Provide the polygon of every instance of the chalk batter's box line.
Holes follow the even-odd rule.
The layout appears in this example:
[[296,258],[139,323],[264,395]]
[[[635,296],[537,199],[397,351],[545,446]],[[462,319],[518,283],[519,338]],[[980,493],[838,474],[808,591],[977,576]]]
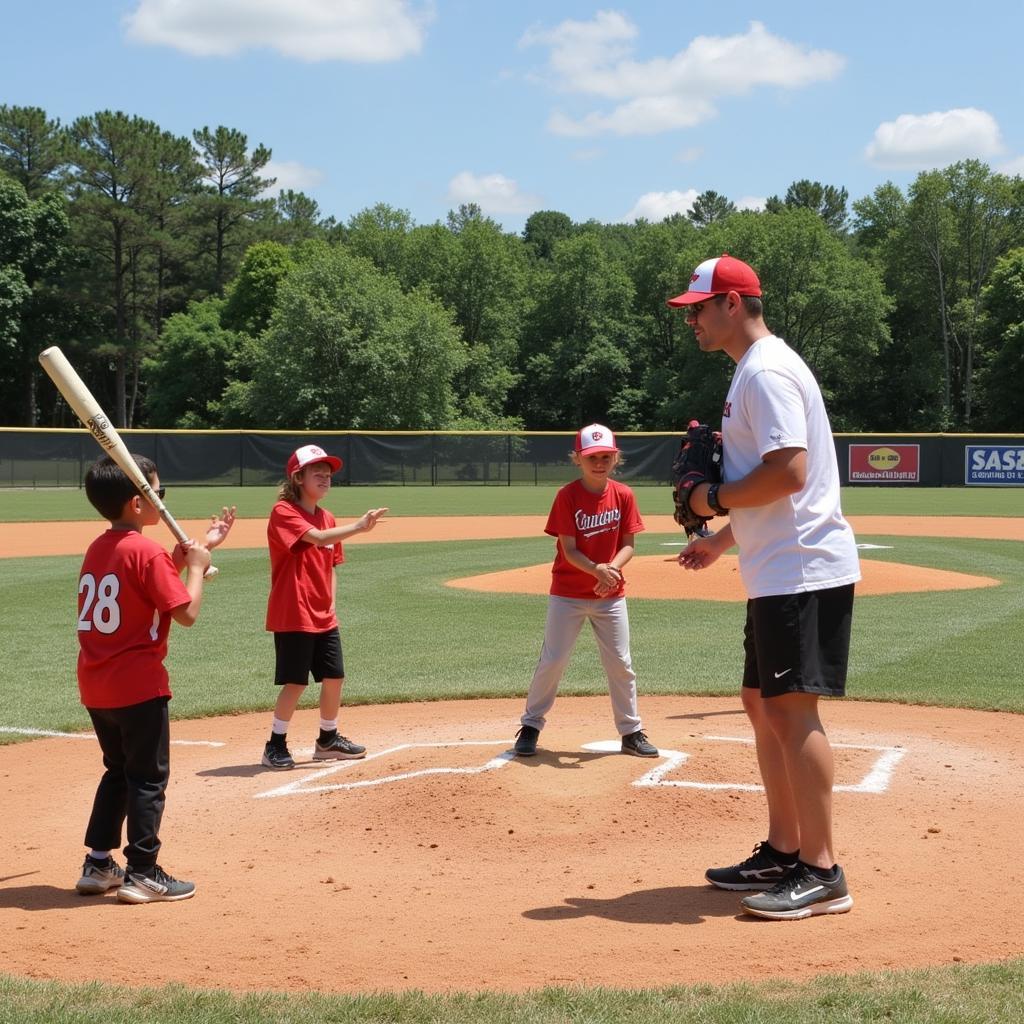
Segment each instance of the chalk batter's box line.
[[340,761],[294,782],[255,795],[256,799],[296,794],[300,795],[363,788],[431,775],[463,774],[468,775],[478,774],[502,767],[515,757],[514,751],[508,749],[481,765],[473,767],[437,767],[354,781],[324,785],[309,784],[346,770],[350,771],[373,760],[406,750],[478,746],[502,746],[508,748],[508,740],[466,741],[405,743],[374,753],[368,754],[365,758]]
[[[907,748],[866,744],[852,744],[835,742],[830,745],[836,749],[876,751],[879,755],[871,769],[858,783],[851,785],[833,785],[833,791],[838,792],[881,794],[889,789],[896,766],[908,752]],[[690,788],[709,791],[723,791],[765,792],[761,784],[737,783],[717,783],[686,780],[666,780],[664,776],[684,763],[690,756],[684,752],[662,750],[662,754],[666,756],[666,762],[658,765],[633,784],[637,786],[663,786],[679,788]],[[706,735],[700,738],[710,741],[754,745],[754,739],[746,737]]]
[[[468,741],[405,743],[369,755],[363,759],[337,762],[315,773],[265,792],[253,795],[258,798],[298,795],[364,788],[434,775],[477,774],[502,768],[515,758],[514,750],[507,749],[482,765],[470,767],[436,767],[347,782],[316,785],[317,781],[344,771],[351,771],[376,759],[406,750],[480,746],[507,746],[507,740]],[[631,784],[640,787],[665,787],[763,792],[763,786],[743,783],[717,783],[669,779],[665,776],[688,761],[690,755],[683,751],[663,749],[659,753],[661,762]],[[880,755],[868,773],[855,785],[835,785],[835,792],[882,793],[888,789],[895,767],[907,752],[906,748],[861,744],[834,743],[835,748],[875,751]],[[620,749],[620,741],[605,740],[584,744],[582,749],[616,754]],[[743,737],[703,736],[708,741],[753,744],[753,739]]]
[[[65,738],[80,740],[96,740],[95,734],[90,732],[80,732],[72,733],[59,731],[30,728],[6,727],[0,726],[0,733],[31,736]],[[172,745],[188,746],[225,747],[225,743],[221,741],[210,741],[170,739]]]

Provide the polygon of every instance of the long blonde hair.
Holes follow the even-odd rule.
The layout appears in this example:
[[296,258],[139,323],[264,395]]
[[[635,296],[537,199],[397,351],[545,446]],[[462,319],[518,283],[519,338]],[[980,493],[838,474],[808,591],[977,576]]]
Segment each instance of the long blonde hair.
[[291,477],[285,479],[280,486],[276,500],[286,500],[296,504],[300,504],[302,495],[301,480],[305,471],[305,467],[295,472]]

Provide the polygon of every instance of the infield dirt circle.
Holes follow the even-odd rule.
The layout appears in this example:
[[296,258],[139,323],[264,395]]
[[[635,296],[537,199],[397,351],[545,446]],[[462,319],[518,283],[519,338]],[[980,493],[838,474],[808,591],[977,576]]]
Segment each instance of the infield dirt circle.
[[[749,729],[737,699],[640,696],[645,727],[662,754],[650,760],[620,755],[607,697],[561,698],[552,712],[536,758],[518,761],[508,754],[523,703],[519,698],[344,708],[342,730],[369,747],[367,759],[274,772],[257,766],[268,723],[266,713],[172,723],[172,778],[163,829],[165,867],[198,883],[195,900],[139,907],[73,893],[81,858],[81,837],[100,766],[92,737],[51,737],[0,747],[0,787],[8,837],[0,886],[3,971],[27,977],[244,990],[520,990],[552,984],[640,986],[769,978],[1002,959],[1024,949],[1024,920],[1011,905],[1020,883],[1024,716],[846,701],[826,702],[822,713],[836,750],[836,841],[856,905],[851,914],[790,924],[761,921],[738,913],[738,894],[713,890],[702,881],[705,867],[740,860],[763,835],[764,814]],[[853,522],[859,534],[942,533],[943,523],[872,519]],[[293,752],[307,760],[318,713],[299,711],[292,728]],[[1007,537],[1008,520],[956,522],[957,535]],[[948,574],[918,581],[922,589],[992,585],[995,581]],[[513,526],[489,520],[491,536],[537,535],[536,517],[517,517]],[[32,554],[24,533],[0,530],[0,557]],[[412,521],[396,519],[366,541],[407,539]],[[700,577],[664,565],[667,554],[649,557],[652,577],[672,569],[682,584]],[[60,535],[76,554],[84,547],[65,525]],[[261,543],[236,527],[232,546]],[[645,597],[638,570],[630,576],[630,594]],[[428,520],[432,539],[443,539],[444,520]],[[866,587],[878,566],[865,551]],[[529,590],[525,566],[512,588]]]

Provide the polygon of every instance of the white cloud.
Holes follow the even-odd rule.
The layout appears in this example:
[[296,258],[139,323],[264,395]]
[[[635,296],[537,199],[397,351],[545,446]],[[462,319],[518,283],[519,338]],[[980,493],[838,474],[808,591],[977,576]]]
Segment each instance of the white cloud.
[[262,177],[271,177],[276,178],[276,183],[270,189],[266,190],[266,194],[275,195],[285,190],[304,191],[315,188],[325,180],[325,174],[318,169],[308,167],[296,161],[280,161],[270,160],[260,173]]
[[904,114],[891,121],[880,124],[865,151],[866,158],[880,167],[911,169],[931,168],[968,158],[985,158],[1001,153],[1004,149],[997,121],[988,113],[974,108],[961,108],[919,115]]
[[540,197],[522,192],[517,182],[499,173],[477,175],[469,171],[463,171],[452,177],[448,187],[448,199],[455,204],[476,203],[487,214],[517,214],[531,212],[543,206]]
[[761,211],[765,209],[768,197],[745,196],[736,200],[734,204],[737,211]]
[[421,51],[426,26],[434,17],[432,1],[417,9],[407,0],[206,0],[139,0],[137,7],[123,19],[128,38],[136,42],[168,46],[194,56],[230,56],[251,48],[270,48],[284,56],[307,61],[340,60],[358,62],[392,61]]
[[633,207],[621,220],[631,222],[642,218],[653,223],[657,223],[674,214],[687,214],[698,196],[697,190],[692,188],[685,191],[650,192],[643,195],[637,200]]
[[717,115],[716,101],[724,97],[744,95],[763,85],[794,89],[835,78],[845,66],[845,58],[832,51],[807,49],[769,32],[761,22],[752,22],[745,34],[729,36],[699,36],[674,55],[640,62],[629,57],[638,32],[634,24],[622,14],[604,11],[588,22],[565,21],[551,30],[531,29],[520,42],[525,46],[546,46],[549,50],[548,70],[551,83],[561,92],[611,101],[611,110],[594,110],[575,118],[559,111],[552,114],[547,125],[553,133],[576,137],[608,133],[623,135],[654,134],[697,125]]
[[1024,155],[1001,162],[995,169],[999,173],[1009,176],[1024,176]]

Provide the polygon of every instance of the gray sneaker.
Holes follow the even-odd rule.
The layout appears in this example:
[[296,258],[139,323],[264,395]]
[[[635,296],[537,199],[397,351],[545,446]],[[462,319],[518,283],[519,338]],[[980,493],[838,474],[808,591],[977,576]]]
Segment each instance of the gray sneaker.
[[726,867],[708,869],[705,874],[706,880],[718,888],[737,891],[758,891],[770,889],[797,867],[797,859],[787,862],[778,860],[769,853],[769,844],[765,841],[756,845],[750,857],[740,863]]
[[623,736],[621,742],[621,752],[637,756],[654,758],[660,755],[657,748],[651,744],[643,731],[639,730],[631,734]]
[[536,754],[539,731],[537,728],[525,725],[517,732],[514,747],[514,753],[521,757],[532,756]]
[[128,865],[124,881],[117,893],[118,901],[136,904],[152,902],[178,901],[190,898],[195,894],[195,883],[175,879],[169,875],[158,864],[138,870]]
[[801,863],[788,876],[766,891],[747,896],[741,900],[741,907],[748,914],[775,920],[796,920],[818,915],[846,913],[853,907],[853,898],[849,895],[844,872],[839,867],[837,877],[831,881],[823,879],[807,866]]
[[119,886],[123,883],[125,873],[109,855],[105,862],[99,862],[87,855],[82,868],[82,875],[75,887],[80,894],[87,895],[99,895]]
[[341,759],[359,759],[365,757],[366,751],[365,746],[360,745],[337,733],[331,742],[322,746],[318,739],[315,743],[313,755],[313,761],[321,761]]

